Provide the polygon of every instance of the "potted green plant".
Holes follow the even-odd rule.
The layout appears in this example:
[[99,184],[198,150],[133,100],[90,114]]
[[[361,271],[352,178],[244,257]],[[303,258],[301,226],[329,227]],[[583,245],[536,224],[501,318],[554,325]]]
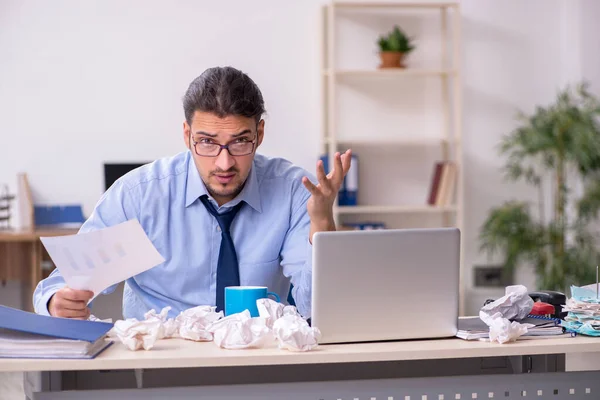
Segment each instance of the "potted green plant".
[[[500,154],[508,157],[504,169],[506,178],[511,181],[524,181],[538,190],[538,202],[513,200],[491,210],[480,230],[480,250],[488,254],[501,253],[504,267],[510,272],[520,265],[527,264],[535,266],[538,289],[558,290],[567,293],[568,286],[587,284],[595,281],[596,266],[600,263],[600,254],[598,250],[598,226],[594,224],[600,209],[600,101],[589,92],[588,85],[584,82],[573,90],[568,87],[558,93],[556,101],[546,107],[538,106],[532,115],[519,114],[520,125],[508,135],[504,136],[499,146]],[[583,187],[582,193],[576,194],[573,190],[579,182]],[[546,185],[551,188],[552,197],[547,196]],[[546,200],[551,213],[546,216]]]
[[413,40],[409,37],[396,25],[392,31],[385,36],[383,35],[378,38],[379,53],[381,61],[380,68],[405,68],[404,62],[405,56],[414,50]]

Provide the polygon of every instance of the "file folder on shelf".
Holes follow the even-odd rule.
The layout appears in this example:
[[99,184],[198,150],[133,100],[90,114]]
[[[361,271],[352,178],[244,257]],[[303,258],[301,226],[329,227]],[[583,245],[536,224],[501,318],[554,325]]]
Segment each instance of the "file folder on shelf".
[[34,214],[35,226],[46,226],[68,228],[79,228],[84,223],[85,219],[80,205],[47,206],[37,205],[34,208]]

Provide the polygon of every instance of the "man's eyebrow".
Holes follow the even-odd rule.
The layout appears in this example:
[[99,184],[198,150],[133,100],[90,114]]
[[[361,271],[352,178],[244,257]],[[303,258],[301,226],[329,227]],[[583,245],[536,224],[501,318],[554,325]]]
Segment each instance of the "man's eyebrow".
[[[237,133],[230,135],[234,138],[236,138],[241,136],[253,132],[249,129],[246,129],[238,133]],[[196,131],[195,134],[209,137],[214,138],[218,136],[217,134],[212,134],[207,132],[201,131]]]
[[195,133],[196,135],[200,135],[207,136],[212,138],[217,137],[217,134],[213,134],[201,131],[196,131]]
[[246,129],[238,133],[231,135],[231,136],[235,138],[252,132],[250,129]]

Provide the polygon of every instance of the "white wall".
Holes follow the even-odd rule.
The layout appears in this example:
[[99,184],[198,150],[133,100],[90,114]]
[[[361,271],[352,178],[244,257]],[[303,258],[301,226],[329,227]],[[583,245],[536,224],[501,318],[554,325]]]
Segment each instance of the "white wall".
[[[594,0],[510,1],[483,0],[479,1],[463,1],[464,43],[464,95],[466,198],[466,250],[465,261],[468,266],[493,262],[477,251],[477,233],[490,207],[509,199],[527,199],[537,202],[537,193],[525,186],[503,183],[499,170],[505,160],[498,158],[494,148],[503,135],[515,127],[514,115],[516,108],[531,113],[535,105],[553,103],[557,91],[565,86],[585,79],[591,82],[596,93],[600,93],[600,63],[597,19],[600,14],[600,3]],[[473,289],[469,291],[468,312],[474,313],[485,299],[501,291]],[[531,270],[523,268],[516,275],[517,281],[531,287],[535,286],[535,277]],[[546,205],[550,204],[548,191]]]
[[[28,173],[37,203],[81,203],[88,215],[103,190],[102,165],[104,161],[146,161],[184,150],[181,134],[182,113],[181,98],[190,81],[209,66],[231,64],[249,73],[262,89],[268,110],[267,135],[262,151],[267,154],[283,156],[311,170],[319,150],[320,120],[320,6],[325,0],[179,1],[166,3],[158,0],[100,1],[53,0],[0,0],[0,182],[10,182],[15,189],[14,176],[22,170]],[[466,174],[465,261],[468,266],[490,262],[478,252],[477,231],[490,207],[516,195],[533,198],[527,187],[503,185],[499,169],[503,161],[497,157],[494,145],[513,128],[516,109],[532,110],[535,104],[552,101],[557,88],[574,69],[593,78],[599,88],[597,47],[598,30],[593,15],[598,15],[598,3],[591,0],[580,0],[573,16],[565,15],[567,0],[462,0],[463,28],[464,169]],[[581,39],[581,51],[559,44],[565,32]],[[475,310],[490,292],[470,291],[470,311]],[[367,123],[375,131],[383,131],[390,127],[374,119]],[[581,30],[573,29],[572,18],[584,20]],[[522,274],[524,283],[532,284],[531,274]]]
[[583,78],[590,80],[593,90],[596,95],[600,95],[600,41],[598,38],[598,19],[600,16],[600,2],[593,0],[581,0],[579,19],[580,34],[581,40],[580,46],[581,56],[581,74]]
[[[16,189],[15,175],[21,171],[27,171],[36,203],[81,203],[88,216],[104,188],[102,163],[106,161],[144,161],[170,155],[183,150],[181,99],[189,83],[205,69],[217,65],[233,65],[245,71],[257,82],[265,97],[267,113],[266,137],[261,150],[266,154],[283,156],[307,168],[313,168],[318,147],[320,121],[319,90],[319,1],[284,2],[267,0],[218,2],[189,0],[172,2],[137,0],[124,2],[117,0],[90,1],[60,0],[49,2],[41,0],[0,0],[0,182],[8,182]],[[10,303],[4,297],[14,297],[15,285],[0,289],[0,303]]]
[[[463,2],[463,27],[464,49],[463,71],[464,91],[464,111],[465,219],[465,262],[467,266],[483,265],[500,261],[496,259],[488,259],[483,253],[479,253],[478,232],[490,208],[510,199],[536,200],[536,193],[526,186],[505,183],[500,172],[505,160],[499,157],[496,147],[503,134],[508,134],[515,126],[515,117],[517,109],[531,112],[535,104],[552,101],[561,77],[561,55],[557,45],[561,40],[560,20],[560,1],[546,1],[540,0],[524,2],[516,0],[502,1],[484,0]],[[468,291],[468,312],[474,313],[486,298],[503,294],[503,290],[473,289]],[[534,286],[533,274],[520,270],[516,278],[528,287]],[[472,277],[467,274],[467,287],[472,286]]]
[[189,83],[205,69],[215,65],[233,65],[247,72],[262,89],[268,114],[266,137],[262,152],[283,156],[312,169],[317,148],[319,121],[318,1],[286,2],[261,0],[220,2],[210,1],[91,1],[61,0],[52,2],[32,0],[1,0],[0,5],[0,129],[2,140],[0,156],[0,182],[10,181],[18,171],[27,171],[38,203],[82,202],[88,214],[103,190],[102,162],[106,161],[151,160],[184,150],[181,132],[183,117],[181,99]]

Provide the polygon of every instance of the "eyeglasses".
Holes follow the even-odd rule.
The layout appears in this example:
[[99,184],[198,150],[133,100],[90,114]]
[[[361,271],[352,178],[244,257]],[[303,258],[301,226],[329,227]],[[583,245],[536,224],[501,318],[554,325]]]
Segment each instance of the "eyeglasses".
[[195,151],[198,156],[209,157],[218,157],[223,149],[227,149],[227,150],[231,156],[242,156],[251,154],[253,152],[256,141],[256,137],[251,141],[246,138],[239,138],[225,145],[221,145],[208,138],[201,138],[198,142],[192,141]]

